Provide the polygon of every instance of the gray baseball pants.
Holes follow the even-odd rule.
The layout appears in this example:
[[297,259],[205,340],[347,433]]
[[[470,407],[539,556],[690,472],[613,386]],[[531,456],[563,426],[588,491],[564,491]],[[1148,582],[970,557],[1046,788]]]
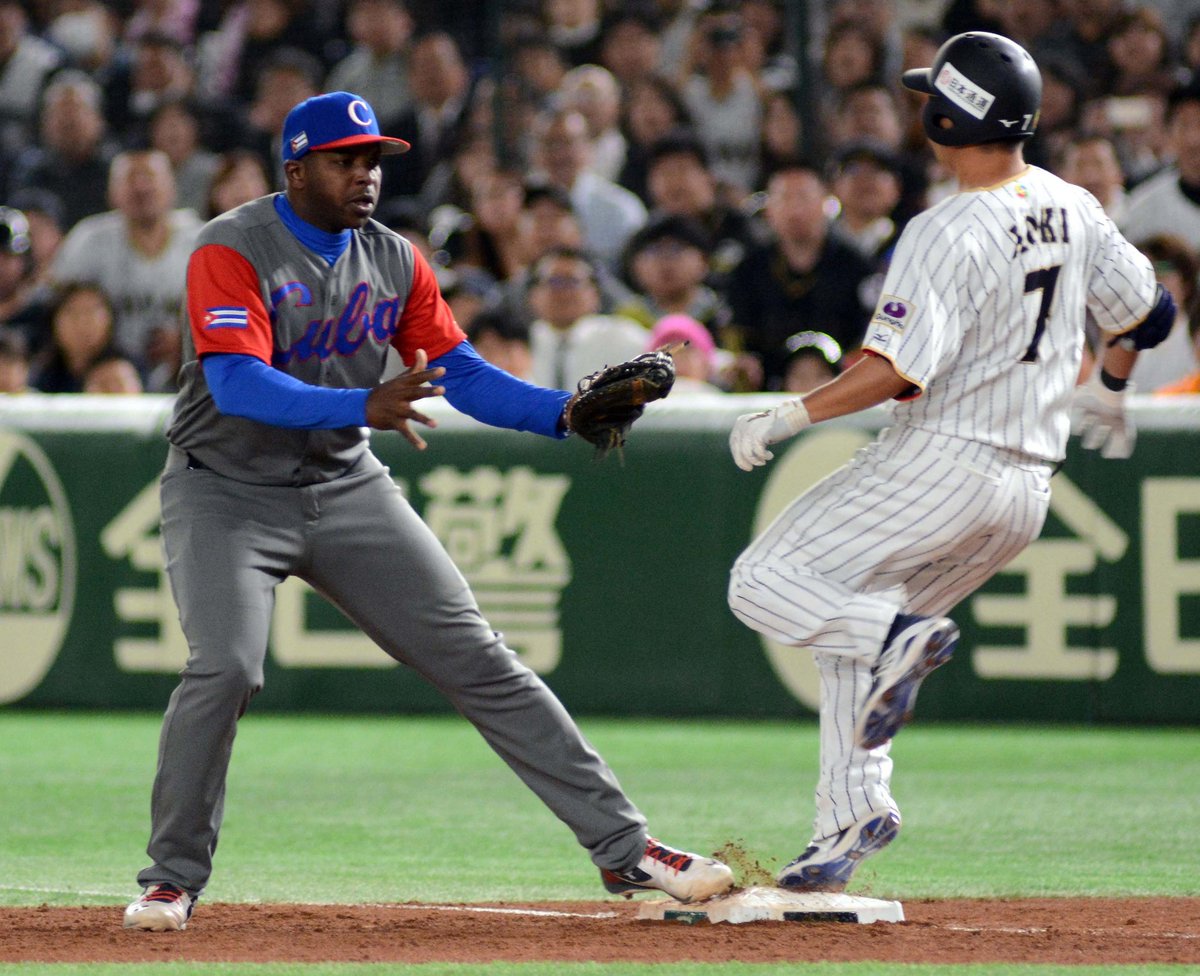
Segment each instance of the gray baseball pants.
[[407,503],[381,463],[370,453],[336,481],[296,488],[246,484],[187,466],[186,457],[173,447],[161,484],[163,540],[167,572],[191,653],[164,715],[151,807],[152,829],[147,852],[154,862],[137,876],[141,885],[170,881],[197,897],[208,883],[222,818],[226,779],[238,720],[261,687],[276,585],[290,575],[301,577],[333,602],[389,655],[415,670],[438,688],[515,772],[572,831],[598,867],[624,871],[638,862],[646,845],[645,820],[555,696],[486,623],[467,584],[435,536]]

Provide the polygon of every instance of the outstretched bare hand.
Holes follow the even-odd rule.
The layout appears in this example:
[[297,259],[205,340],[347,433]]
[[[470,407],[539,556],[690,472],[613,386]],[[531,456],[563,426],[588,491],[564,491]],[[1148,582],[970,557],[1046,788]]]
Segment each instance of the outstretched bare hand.
[[412,367],[390,380],[374,388],[368,396],[366,403],[366,416],[369,427],[382,430],[396,430],[418,450],[426,449],[426,442],[408,425],[411,420],[434,429],[437,425],[435,420],[413,409],[412,401],[444,394],[444,387],[428,385],[445,374],[445,368],[427,368],[427,356],[424,350],[418,350]]

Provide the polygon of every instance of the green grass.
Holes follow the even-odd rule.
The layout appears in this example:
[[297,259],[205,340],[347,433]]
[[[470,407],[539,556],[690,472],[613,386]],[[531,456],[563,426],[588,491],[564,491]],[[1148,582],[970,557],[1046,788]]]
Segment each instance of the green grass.
[[[242,722],[230,779],[225,826],[207,901],[389,902],[603,899],[594,868],[568,832],[458,718],[250,716]],[[901,839],[859,871],[850,892],[887,898],[1036,896],[1193,895],[1200,893],[1200,850],[1194,842],[1200,729],[916,726],[896,740],[893,788],[906,820]],[[159,716],[134,714],[37,713],[0,710],[0,905],[121,904],[136,891],[134,876],[143,865]],[[767,870],[797,854],[809,837],[817,743],[815,723],[713,723],[584,719],[581,723],[665,841],[705,852],[734,841]],[[880,964],[630,964],[416,965],[163,963],[152,965],[0,965],[0,976],[194,976],[485,976],[876,976]],[[1181,976],[1187,968],[1010,965],[944,966],[888,965],[885,971],[903,976]]]
[[[307,902],[549,900],[601,898],[595,871],[568,832],[490,751],[466,723],[454,718],[249,717],[242,722],[230,779],[225,827],[207,900]],[[860,870],[850,891],[894,898],[1049,895],[1163,895],[1200,893],[1200,851],[1194,843],[1200,730],[917,726],[896,740],[893,787],[906,821],[900,840]],[[6,829],[0,853],[0,904],[118,903],[135,890],[134,875],[143,866],[158,716],[0,712],[0,821]],[[581,723],[665,841],[707,852],[734,840],[768,870],[798,853],[810,835],[817,734],[814,724],[591,721]]]

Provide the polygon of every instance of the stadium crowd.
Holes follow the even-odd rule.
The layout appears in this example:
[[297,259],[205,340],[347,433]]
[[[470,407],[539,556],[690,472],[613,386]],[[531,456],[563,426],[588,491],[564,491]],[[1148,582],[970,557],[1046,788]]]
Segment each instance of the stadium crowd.
[[483,356],[521,377],[560,387],[606,363],[683,339],[677,394],[810,389],[845,368],[857,352],[897,235],[911,216],[955,190],[927,150],[914,97],[897,83],[904,67],[929,65],[942,39],[971,28],[1012,36],[1034,54],[1045,78],[1042,117],[1026,158],[1090,190],[1126,235],[1148,254],[1181,311],[1168,341],[1140,358],[1132,381],[1139,393],[1200,394],[1200,18],[1185,0],[809,0],[498,0],[492,5],[459,0],[0,0],[0,392],[171,392],[180,356],[180,306],[188,256],[203,221],[282,186],[279,139],[283,118],[296,103],[321,91],[352,90],[372,102],[384,132],[412,142],[409,154],[385,158],[378,218],[427,254],[459,322]]

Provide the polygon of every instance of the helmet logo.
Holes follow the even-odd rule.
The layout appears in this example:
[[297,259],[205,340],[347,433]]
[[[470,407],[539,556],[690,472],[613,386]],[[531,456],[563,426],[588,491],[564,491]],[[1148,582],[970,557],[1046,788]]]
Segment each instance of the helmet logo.
[[983,120],[995,99],[994,95],[976,84],[956,69],[950,62],[946,61],[936,77],[934,87],[953,103],[976,119]]

